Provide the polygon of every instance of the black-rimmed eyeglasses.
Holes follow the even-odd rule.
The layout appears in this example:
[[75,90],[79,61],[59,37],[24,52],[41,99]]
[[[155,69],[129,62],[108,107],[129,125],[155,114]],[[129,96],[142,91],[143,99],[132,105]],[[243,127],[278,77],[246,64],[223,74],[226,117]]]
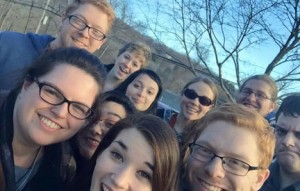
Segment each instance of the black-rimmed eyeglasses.
[[56,88],[49,84],[44,82],[40,82],[35,78],[34,80],[37,84],[39,88],[39,95],[41,99],[47,103],[55,106],[60,105],[66,102],[68,103],[68,110],[69,114],[78,119],[82,120],[92,116],[93,112],[89,107],[81,103],[77,102],[70,101],[64,97],[60,90],[56,89]]
[[85,21],[84,21],[78,17],[74,15],[71,15],[67,18],[69,18],[69,23],[74,27],[79,30],[85,30],[83,29],[88,28],[88,32],[90,36],[96,40],[101,41],[105,39],[106,37],[106,35],[101,31],[100,30],[93,27],[87,25]]
[[240,176],[245,176],[248,172],[248,171],[261,169],[261,167],[250,166],[249,164],[238,159],[233,158],[229,157],[223,157],[216,154],[211,150],[205,147],[195,143],[192,143],[188,146],[190,146],[191,152],[191,157],[202,162],[207,163],[211,162],[215,157],[220,158],[222,161],[222,166],[224,170],[232,174]]
[[194,90],[190,89],[185,89],[183,93],[185,96],[186,97],[189,99],[195,100],[193,99],[198,98],[200,104],[204,106],[210,106],[212,104],[212,100],[209,98],[205,96],[198,96],[198,95]]

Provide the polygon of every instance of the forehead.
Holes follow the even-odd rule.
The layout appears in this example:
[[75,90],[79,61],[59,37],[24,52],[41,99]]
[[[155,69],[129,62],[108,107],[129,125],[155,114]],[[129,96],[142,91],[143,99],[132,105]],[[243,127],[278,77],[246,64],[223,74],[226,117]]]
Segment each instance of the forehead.
[[108,17],[106,13],[100,8],[95,5],[88,3],[84,3],[86,4],[80,4],[77,8],[73,10],[70,14],[72,14],[83,17],[86,21],[87,22],[94,27],[99,27],[103,29],[104,30],[106,30],[108,26]]
[[146,59],[144,55],[144,53],[143,55],[140,51],[136,50],[127,50],[121,54],[130,55],[131,59],[136,60],[142,63],[144,63]]
[[105,102],[101,105],[100,110],[101,115],[105,115],[120,116],[121,118],[125,118],[126,116],[126,112],[124,106],[118,103],[111,101],[107,101]]
[[246,83],[243,88],[247,88],[252,90],[257,91],[263,92],[267,94],[271,94],[272,93],[272,89],[270,85],[265,81],[263,80],[259,80],[253,79],[246,82]]
[[154,165],[154,153],[152,148],[143,135],[135,128],[129,128],[131,129],[126,129],[121,131],[114,141],[113,144],[118,144],[115,142],[119,141],[123,143],[127,147],[127,151],[128,155],[131,159],[131,160],[136,162],[136,164],[144,163],[144,161],[146,161],[153,165]]
[[146,86],[149,86],[150,87],[158,90],[158,85],[149,75],[145,74],[141,74],[137,76],[133,81],[134,82],[138,82],[142,83]]
[[197,94],[202,96],[206,96],[210,98],[214,98],[214,94],[212,90],[209,85],[202,81],[200,81],[195,83],[194,83],[188,86],[188,89],[192,89],[196,91]]
[[67,64],[60,64],[56,66],[49,72],[45,75],[38,78],[42,82],[47,82],[53,84],[57,88],[63,93],[65,97],[71,101],[77,101],[85,104],[91,106],[95,98],[99,91],[99,86],[95,79],[89,74],[83,70],[71,65]]
[[277,121],[277,125],[284,129],[292,131],[296,131],[300,132],[300,116],[295,117],[291,116],[287,116],[282,113],[281,113],[278,118]]
[[235,157],[253,164],[258,162],[259,155],[257,154],[259,153],[257,145],[257,140],[256,136],[253,132],[249,130],[244,127],[239,127],[230,123],[224,121],[218,120],[210,123],[200,135],[196,141],[198,143],[204,144],[204,145],[208,146],[216,152],[216,153],[224,156]]

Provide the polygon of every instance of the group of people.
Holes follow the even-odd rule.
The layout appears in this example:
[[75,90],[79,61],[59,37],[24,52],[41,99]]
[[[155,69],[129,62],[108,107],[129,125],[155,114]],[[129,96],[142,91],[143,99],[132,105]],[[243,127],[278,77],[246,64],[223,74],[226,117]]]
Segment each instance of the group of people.
[[98,58],[92,54],[104,44],[115,19],[114,10],[106,0],[75,0],[63,14],[59,32],[56,38],[49,35],[25,34],[14,32],[0,32],[0,190],[7,191],[36,190],[41,191],[66,190],[109,191],[114,190],[159,191],[246,190],[279,191],[300,190],[300,93],[294,93],[284,99],[276,113],[277,89],[276,84],[268,75],[255,75],[245,80],[237,94],[236,103],[218,104],[218,89],[213,80],[203,76],[188,81],[180,93],[180,112],[173,115],[168,122],[156,116],[158,100],[162,92],[162,81],[154,71],[145,68],[151,59],[151,50],[146,44],[139,42],[128,43],[120,50],[114,62],[108,65],[102,64]]

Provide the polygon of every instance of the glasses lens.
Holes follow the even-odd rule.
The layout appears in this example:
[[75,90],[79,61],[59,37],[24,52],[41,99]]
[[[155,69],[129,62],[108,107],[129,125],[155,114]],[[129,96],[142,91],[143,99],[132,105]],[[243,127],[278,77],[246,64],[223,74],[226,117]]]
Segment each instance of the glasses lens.
[[195,91],[190,89],[187,89],[184,91],[184,95],[189,99],[195,99],[197,96],[198,98],[198,96]]
[[64,99],[63,95],[54,88],[46,84],[43,84],[40,91],[40,97],[45,101],[50,104],[51,104],[55,105],[60,104],[62,103]]
[[198,99],[199,97],[199,101],[202,105],[207,106],[211,105],[212,103],[212,101],[208,98],[205,96],[199,96]]
[[70,105],[69,110],[70,114],[71,114],[75,117],[79,119],[84,119],[88,117],[91,113],[91,112],[90,108],[82,104],[74,102],[73,101]]

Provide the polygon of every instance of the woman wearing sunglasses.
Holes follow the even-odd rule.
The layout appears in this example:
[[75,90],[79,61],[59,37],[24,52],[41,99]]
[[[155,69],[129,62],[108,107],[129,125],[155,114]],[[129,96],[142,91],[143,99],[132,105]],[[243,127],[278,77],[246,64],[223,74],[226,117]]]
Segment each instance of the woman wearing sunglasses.
[[82,49],[72,48],[50,50],[40,57],[36,61],[28,70],[25,78],[17,89],[12,90],[2,105],[0,113],[0,190],[20,191],[31,190],[63,190],[63,182],[67,181],[66,176],[69,175],[67,159],[72,159],[64,154],[61,142],[68,139],[78,132],[85,122],[93,116],[92,108],[96,102],[98,96],[102,91],[106,73],[104,66],[100,64],[99,59],[86,51]]
[[192,125],[199,120],[210,110],[215,106],[218,94],[217,88],[214,82],[208,78],[204,77],[196,77],[188,82],[184,87],[181,93],[180,104],[181,110],[179,114],[174,114],[171,118],[169,123],[176,133],[179,144],[182,146],[185,141],[185,135],[189,132]]

